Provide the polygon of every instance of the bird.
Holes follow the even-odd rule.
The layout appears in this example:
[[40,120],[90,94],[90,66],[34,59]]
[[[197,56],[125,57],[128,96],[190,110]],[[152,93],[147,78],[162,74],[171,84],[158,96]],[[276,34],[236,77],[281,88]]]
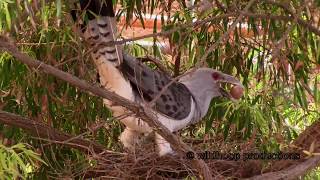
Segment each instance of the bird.
[[[112,0],[79,0],[81,9],[86,16],[87,21],[82,23],[80,27],[85,41],[91,49],[91,56],[97,68],[100,79],[101,86],[131,101],[142,105],[147,103],[154,102],[152,109],[158,120],[163,125],[171,132],[176,132],[192,124],[198,123],[207,114],[211,100],[215,97],[226,97],[232,100],[237,99],[242,96],[243,90],[243,86],[239,80],[233,76],[221,72],[217,70],[205,67],[196,69],[187,73],[176,80],[168,74],[157,69],[153,69],[143,63],[136,58],[124,51],[123,45],[111,45],[117,38],[117,34],[115,14],[113,8]],[[134,149],[135,144],[138,142],[139,136],[153,132],[153,128],[137,117],[133,115],[120,120],[126,126],[119,139],[127,149]],[[155,133],[155,141],[157,145],[159,156],[175,153],[170,145],[160,134]],[[104,98],[104,104],[113,112],[113,116],[119,116],[125,114],[128,110],[121,106],[117,105]],[[231,94],[221,87],[221,83],[230,83],[238,93],[236,96]],[[75,13],[71,11],[71,14],[75,20]]]

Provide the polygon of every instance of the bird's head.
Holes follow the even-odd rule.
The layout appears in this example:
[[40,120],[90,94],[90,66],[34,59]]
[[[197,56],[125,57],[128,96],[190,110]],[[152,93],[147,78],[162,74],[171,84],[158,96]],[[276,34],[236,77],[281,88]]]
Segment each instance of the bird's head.
[[[234,100],[239,99],[242,97],[244,88],[240,81],[236,78],[232,76],[210,68],[200,68],[195,71],[188,74],[180,80],[183,82],[188,83],[185,85],[194,86],[191,88],[204,92],[204,91],[207,93],[212,94],[212,98],[213,97],[221,96],[226,97],[234,101]],[[229,92],[223,88],[222,88],[221,84],[223,83],[232,84],[232,87]]]

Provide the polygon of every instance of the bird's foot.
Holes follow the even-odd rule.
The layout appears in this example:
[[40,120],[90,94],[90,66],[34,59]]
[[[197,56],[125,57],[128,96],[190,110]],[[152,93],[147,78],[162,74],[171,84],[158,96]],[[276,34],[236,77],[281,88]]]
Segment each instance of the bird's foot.
[[120,140],[126,149],[131,150],[129,151],[134,151],[136,146],[139,142],[140,133],[139,133],[136,131],[126,128],[121,134],[120,136]]

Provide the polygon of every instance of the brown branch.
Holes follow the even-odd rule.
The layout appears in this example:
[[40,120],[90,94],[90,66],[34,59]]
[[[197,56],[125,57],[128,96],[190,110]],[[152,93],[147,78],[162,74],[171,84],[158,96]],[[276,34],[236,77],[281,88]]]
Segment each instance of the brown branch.
[[225,12],[227,12],[227,7],[222,3],[218,0],[214,0],[218,8]]
[[[294,18],[296,13],[290,7],[287,3],[284,3],[280,1],[268,0],[262,0],[266,3],[270,4],[275,5],[282,8],[287,12],[293,16],[290,17],[290,21],[294,21]],[[320,35],[320,29],[316,27],[315,28],[312,24],[311,25],[312,21],[306,21],[298,17],[297,20],[299,24],[304,26],[308,28],[310,31],[318,35]],[[289,0],[288,2],[290,3]]]
[[305,6],[301,6],[297,11],[297,14],[293,14],[294,18],[293,23],[290,24],[289,27],[288,26],[285,32],[284,31],[282,38],[275,43],[275,47],[271,49],[273,50],[272,51],[271,56],[272,54],[272,60],[270,61],[273,61],[273,59],[278,57],[281,51],[281,48],[284,46],[285,42],[289,36],[289,34],[292,30],[294,26],[297,22],[298,18],[298,16],[301,12],[304,7]]
[[140,57],[135,59],[142,61],[140,62],[151,62],[155,64],[162,72],[164,72],[169,75],[171,74],[167,69],[161,62],[161,61],[154,57],[146,55],[148,56],[144,57]]
[[[36,121],[17,115],[8,112],[2,111],[0,111],[0,122],[8,125],[21,128],[24,130],[37,137],[50,139],[79,150],[87,152],[101,153],[105,150],[104,146],[101,145],[93,141],[86,140],[79,137],[78,138],[74,138],[74,137],[70,135],[57,130],[43,123]],[[67,141],[71,143],[64,143],[62,142]]]
[[[223,19],[230,18],[238,17],[240,15],[238,11],[233,13],[229,13],[216,16],[201,20],[196,21],[192,23],[178,25],[178,26],[172,29],[155,33],[149,34],[121,40],[108,42],[103,44],[108,46],[113,45],[125,44],[125,43],[147,38],[161,36],[166,36],[171,34],[177,31],[181,31],[182,29],[191,28],[195,28],[195,27],[203,25],[210,22],[218,22]],[[292,16],[275,15],[267,14],[258,14],[254,13],[242,12],[244,17],[258,18],[261,19],[269,19],[287,21],[292,21],[294,20]],[[320,29],[319,29],[308,22],[299,18],[297,20],[299,25],[303,26],[308,29],[309,29],[309,31],[319,36],[320,36]]]
[[179,76],[180,72],[180,67],[181,55],[181,51],[178,51],[175,57],[175,61],[174,64],[175,62],[174,67],[174,77],[175,77]]
[[293,165],[281,171],[267,173],[257,176],[250,178],[250,180],[257,180],[261,179],[268,180],[293,179],[297,179],[297,177],[302,176],[308,171],[320,165],[320,156],[317,156],[313,157],[304,162],[297,165]]
[[231,13],[227,14],[224,14],[219,16],[211,17],[207,19],[201,20],[191,23],[178,25],[178,26],[169,30],[159,32],[155,33],[149,34],[144,35],[131,38],[119,40],[117,41],[113,41],[106,43],[102,44],[108,46],[113,45],[126,44],[124,43],[135,41],[142,39],[160,36],[166,36],[171,34],[182,29],[199,26],[199,25],[203,25],[209,22],[216,21],[218,21],[225,18],[233,17],[235,13]]
[[[160,123],[154,115],[151,109],[147,107],[143,107],[107,90],[90,84],[85,81],[78,78],[68,73],[62,71],[35,59],[34,59],[19,51],[16,46],[9,42],[7,38],[3,36],[0,36],[0,49],[6,51],[10,53],[19,61],[33,68],[54,76],[69,83],[78,88],[84,91],[89,92],[95,95],[109,100],[116,104],[120,105],[135,113],[144,121],[158,133],[164,138],[168,141],[181,157],[185,156],[186,153],[190,151],[193,152],[193,150],[179,139],[178,137],[174,135],[164,126]],[[196,159],[190,161],[192,166],[197,169],[204,179],[212,179],[211,173],[208,167],[203,160],[200,160],[196,158]]]
[[236,20],[232,23],[230,27],[215,43],[207,49],[205,53],[197,63],[196,67],[198,67],[202,65],[206,60],[209,54],[217,48],[217,46],[223,43],[229,39],[229,35],[235,28],[237,24],[241,21],[244,16],[244,14],[248,12],[249,8],[257,1],[255,0],[250,0],[250,1],[244,9],[243,12],[242,10]]
[[[293,143],[289,145],[285,150],[284,148],[285,151],[297,153],[301,154],[301,158],[299,162],[303,161],[307,155],[302,151],[305,150],[309,150],[313,143],[317,145],[319,145],[320,143],[320,130],[319,132],[320,126],[320,119],[319,119],[313,123],[308,127],[301,133],[299,135],[294,141]],[[276,161],[270,165],[271,166],[263,171],[265,172],[277,171],[281,170],[298,163],[296,160],[279,160],[281,161]],[[314,150],[311,153],[320,151],[320,146],[316,146],[315,146]]]
[[[292,16],[275,15],[269,14],[261,14],[251,13],[248,12],[243,14],[246,18],[247,17],[261,19],[267,19],[283,21],[288,21],[292,22],[294,21],[294,17]],[[298,24],[305,27],[305,28],[309,29],[310,32],[312,32],[317,35],[320,36],[320,29],[316,28],[306,21],[303,20],[299,18],[298,17],[297,22]]]

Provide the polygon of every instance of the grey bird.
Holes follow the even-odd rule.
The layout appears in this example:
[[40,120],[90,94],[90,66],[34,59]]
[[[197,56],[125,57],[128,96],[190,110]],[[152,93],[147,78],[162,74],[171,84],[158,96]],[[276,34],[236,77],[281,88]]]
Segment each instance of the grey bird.
[[[242,84],[234,77],[213,69],[207,68],[200,68],[190,72],[176,81],[171,82],[173,78],[161,71],[152,69],[139,61],[134,57],[124,52],[121,45],[107,45],[116,39],[116,25],[113,8],[112,1],[86,0],[80,0],[81,9],[86,11],[88,22],[81,26],[85,41],[89,44],[92,49],[91,55],[94,61],[100,76],[100,82],[103,87],[131,101],[142,104],[151,102],[161,91],[161,96],[155,100],[153,108],[154,113],[160,122],[172,132],[180,130],[191,124],[199,122],[207,113],[212,98],[222,96],[228,97],[233,99],[231,95],[219,85],[222,83],[229,83],[239,87],[243,88]],[[152,132],[152,128],[146,123],[134,116],[130,116],[120,120],[126,127],[124,131],[120,136],[120,140],[126,148],[132,149],[137,141],[140,134]],[[173,152],[168,142],[162,137],[156,133],[155,139],[160,156]],[[105,99],[104,102],[112,111],[114,116],[118,116],[128,112],[124,107],[114,105],[109,101]],[[164,91],[163,88],[169,83],[171,83]]]

